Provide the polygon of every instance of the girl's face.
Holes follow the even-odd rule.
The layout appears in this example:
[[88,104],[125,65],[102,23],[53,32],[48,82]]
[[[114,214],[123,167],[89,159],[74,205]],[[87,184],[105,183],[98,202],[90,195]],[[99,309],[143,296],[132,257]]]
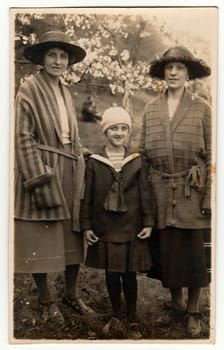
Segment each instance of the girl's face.
[[108,144],[115,148],[118,147],[123,146],[127,140],[129,133],[130,132],[129,127],[127,124],[119,123],[114,125],[113,125],[106,130],[106,135]]
[[43,65],[45,69],[45,70],[51,77],[56,78],[60,77],[67,68],[68,66],[69,60],[69,56],[67,52],[58,48],[51,48],[46,51],[46,52],[44,56]]
[[170,62],[165,65],[164,73],[165,81],[167,82],[168,86],[168,88],[172,89],[176,89],[183,88],[187,79],[188,79],[188,70],[184,63],[178,62]]

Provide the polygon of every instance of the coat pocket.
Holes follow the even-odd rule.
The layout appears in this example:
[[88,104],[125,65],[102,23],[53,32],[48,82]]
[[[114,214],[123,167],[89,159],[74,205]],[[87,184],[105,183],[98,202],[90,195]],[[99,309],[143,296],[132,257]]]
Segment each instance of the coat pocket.
[[40,209],[47,209],[62,206],[63,199],[64,197],[61,185],[56,175],[54,173],[51,179],[51,181],[46,184],[36,187],[33,191],[33,201],[37,208]]

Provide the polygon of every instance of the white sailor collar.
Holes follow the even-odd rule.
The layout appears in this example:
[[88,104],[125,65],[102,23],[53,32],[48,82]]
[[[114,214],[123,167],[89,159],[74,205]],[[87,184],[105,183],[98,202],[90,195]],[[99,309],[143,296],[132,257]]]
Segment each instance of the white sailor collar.
[[[92,154],[89,158],[91,158],[103,163],[109,166],[115,170],[116,171],[115,167],[114,166],[108,158],[103,156],[103,155],[96,154]],[[132,153],[125,157],[121,163],[121,169],[128,163],[137,158],[141,156],[139,153]]]

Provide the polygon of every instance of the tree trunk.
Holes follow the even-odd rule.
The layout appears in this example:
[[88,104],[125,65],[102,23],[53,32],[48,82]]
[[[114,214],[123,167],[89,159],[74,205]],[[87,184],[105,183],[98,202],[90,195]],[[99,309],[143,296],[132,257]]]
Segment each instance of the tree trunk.
[[132,115],[133,109],[132,111],[131,95],[130,90],[126,83],[125,82],[124,87],[125,90],[122,101],[123,108],[129,112],[132,117]]

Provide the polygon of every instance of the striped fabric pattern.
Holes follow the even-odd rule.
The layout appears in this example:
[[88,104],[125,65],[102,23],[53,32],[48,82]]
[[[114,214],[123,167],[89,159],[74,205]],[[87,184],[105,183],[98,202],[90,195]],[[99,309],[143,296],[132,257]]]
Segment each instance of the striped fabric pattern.
[[[38,144],[46,145],[58,148],[63,150],[64,147],[61,132],[60,115],[55,95],[47,78],[42,71],[26,80],[20,87],[16,96],[15,109],[15,198],[15,217],[24,220],[59,220],[69,218],[70,216],[60,184],[62,180],[64,156],[44,150],[37,149]],[[71,133],[71,151],[78,157],[78,161],[73,161],[74,174],[78,174],[71,178],[71,186],[75,186],[76,190],[76,197],[74,200],[77,211],[79,208],[78,203],[80,199],[83,184],[84,172],[84,162],[81,154],[74,103],[68,89],[61,84],[61,88],[64,99],[69,121],[69,126]],[[60,204],[56,206],[37,208],[35,198],[38,187],[41,192],[43,198],[49,199]]]
[[106,152],[109,159],[113,165],[116,171],[119,172],[121,170],[122,162],[124,158],[124,151],[119,153],[115,152],[110,152],[107,150]]

